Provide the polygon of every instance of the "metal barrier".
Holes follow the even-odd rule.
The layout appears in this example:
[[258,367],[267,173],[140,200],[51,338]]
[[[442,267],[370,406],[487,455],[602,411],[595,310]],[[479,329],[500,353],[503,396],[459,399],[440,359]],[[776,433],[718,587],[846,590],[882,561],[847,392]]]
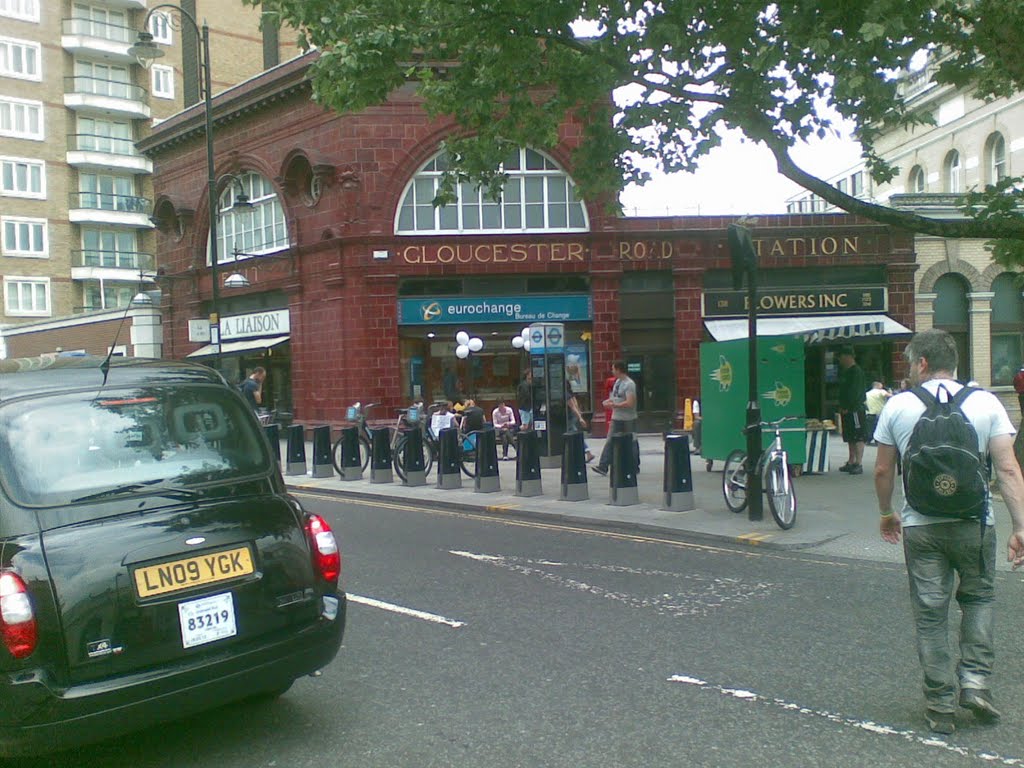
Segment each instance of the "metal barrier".
[[306,475],[307,470],[306,463],[305,440],[303,425],[295,424],[288,427],[286,474],[290,476]]
[[402,454],[404,474],[403,485],[409,487],[422,486],[426,484],[426,478],[424,456],[423,436],[419,429],[413,429],[406,434]]
[[586,470],[584,433],[577,431],[564,435],[561,469],[561,481],[560,500],[567,501],[579,501],[589,499],[589,491]]
[[515,495],[522,497],[534,497],[542,494],[542,481],[541,477],[539,436],[535,430],[520,431],[516,437],[517,444],[516,475]]
[[393,460],[390,442],[391,432],[388,427],[371,429],[371,483],[393,483],[393,473],[392,466]]
[[454,489],[462,487],[460,462],[461,454],[458,438],[458,433],[457,429],[450,427],[440,430],[438,437],[439,452],[438,454],[436,487],[440,489]]
[[[362,479],[362,458],[360,454],[359,429],[356,425],[342,428],[341,437],[341,479],[345,481],[353,481]],[[328,449],[328,459],[330,459],[330,453]]]
[[631,433],[617,433],[610,437],[612,444],[612,456],[610,472],[610,498],[609,503],[616,506],[623,506],[639,504],[639,497],[637,485],[638,447],[635,435]]
[[279,425],[275,423],[263,427],[264,432],[270,445],[271,451],[276,460],[278,466],[280,467],[281,463],[280,430]]
[[478,493],[491,493],[500,491],[500,478],[498,469],[497,446],[496,433],[493,428],[486,428],[476,432],[476,445],[474,491]]
[[664,447],[664,494],[663,509],[671,511],[686,511],[695,509],[691,467],[690,462],[690,447],[688,435],[670,434],[665,436]]
[[331,457],[331,440],[330,427],[326,425],[320,425],[313,428],[312,453],[312,476],[315,478],[332,477],[334,473]]

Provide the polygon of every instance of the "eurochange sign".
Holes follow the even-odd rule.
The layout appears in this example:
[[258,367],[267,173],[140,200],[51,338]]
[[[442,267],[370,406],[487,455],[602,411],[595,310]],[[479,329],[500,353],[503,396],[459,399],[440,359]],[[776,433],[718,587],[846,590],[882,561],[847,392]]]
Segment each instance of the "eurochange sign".
[[588,321],[593,317],[591,297],[587,295],[552,295],[540,297],[519,297],[513,296],[491,297],[421,298],[399,300],[399,325],[444,325],[478,323],[516,323]]

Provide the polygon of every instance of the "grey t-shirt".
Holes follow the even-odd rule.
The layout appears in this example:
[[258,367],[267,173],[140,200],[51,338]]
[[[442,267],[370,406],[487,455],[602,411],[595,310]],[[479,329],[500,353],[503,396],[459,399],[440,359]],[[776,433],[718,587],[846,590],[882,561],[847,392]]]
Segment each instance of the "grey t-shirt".
[[637,411],[635,406],[636,400],[636,386],[634,381],[630,377],[621,378],[617,378],[611,392],[610,399],[616,403],[622,403],[626,401],[630,393],[632,393],[634,402],[634,407],[630,408],[614,408],[612,412],[612,420],[620,421],[633,420],[637,419]]

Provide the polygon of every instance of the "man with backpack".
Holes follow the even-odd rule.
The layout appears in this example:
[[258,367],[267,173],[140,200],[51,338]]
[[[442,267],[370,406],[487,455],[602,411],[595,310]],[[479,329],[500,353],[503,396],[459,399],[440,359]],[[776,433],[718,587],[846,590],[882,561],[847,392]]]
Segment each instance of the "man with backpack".
[[[1008,558],[1015,569],[1024,562],[1024,478],[1013,454],[1014,428],[998,398],[984,390],[965,387],[954,380],[958,359],[955,341],[947,332],[934,329],[915,334],[905,351],[913,387],[892,397],[883,409],[874,435],[878,445],[874,478],[881,516],[881,538],[895,545],[902,535],[916,629],[917,649],[923,671],[927,721],[932,732],[947,734],[954,732],[956,703],[972,712],[978,722],[993,723],[1001,718],[988,685],[994,658],[993,633],[996,540],[992,505],[988,485],[987,458],[991,458],[1014,527],[1008,541]],[[962,612],[959,635],[960,658],[955,669],[948,637],[949,605],[954,594]],[[902,511],[892,507],[897,450],[902,458],[905,500]]]

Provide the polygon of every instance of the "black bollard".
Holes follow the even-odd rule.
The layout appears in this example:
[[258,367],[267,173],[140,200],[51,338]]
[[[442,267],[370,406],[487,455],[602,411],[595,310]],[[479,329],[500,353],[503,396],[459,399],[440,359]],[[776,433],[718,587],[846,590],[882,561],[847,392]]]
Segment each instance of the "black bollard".
[[610,504],[618,506],[626,506],[640,503],[637,484],[637,467],[638,463],[636,439],[632,433],[618,433],[611,436],[612,444],[612,456],[610,476]]
[[421,486],[426,484],[423,437],[419,429],[414,429],[407,432],[402,454],[404,474],[403,485],[408,487]]
[[663,509],[671,511],[687,511],[695,509],[691,468],[689,439],[686,435],[670,434],[665,436],[664,473],[664,498]]
[[491,493],[500,491],[500,479],[498,467],[496,433],[491,427],[475,433],[476,437],[476,446],[474,492],[483,493]]
[[312,453],[312,476],[315,478],[332,477],[334,472],[331,456],[330,426],[326,425],[320,425],[313,428]]
[[515,495],[522,497],[534,497],[542,494],[542,483],[540,461],[540,449],[538,432],[532,430],[520,431],[516,437],[517,445],[516,486]]
[[293,424],[288,429],[286,474],[290,476],[301,475],[306,475],[307,470],[306,465],[305,439],[303,425]]
[[270,445],[272,455],[275,457],[278,466],[281,465],[280,427],[280,426],[276,423],[264,426],[264,432]]
[[390,443],[391,430],[385,427],[371,430],[371,483],[393,483],[392,460],[392,455]]
[[439,449],[438,458],[438,471],[436,485],[438,489],[456,489],[462,487],[460,462],[461,454],[458,438],[458,430],[452,427],[441,429],[438,438]]
[[359,429],[355,426],[342,428],[341,441],[341,479],[345,481],[361,480],[362,476],[362,458],[360,454]]
[[584,433],[580,431],[564,434],[561,476],[561,482],[560,501],[579,501],[589,499],[589,494],[585,460]]

